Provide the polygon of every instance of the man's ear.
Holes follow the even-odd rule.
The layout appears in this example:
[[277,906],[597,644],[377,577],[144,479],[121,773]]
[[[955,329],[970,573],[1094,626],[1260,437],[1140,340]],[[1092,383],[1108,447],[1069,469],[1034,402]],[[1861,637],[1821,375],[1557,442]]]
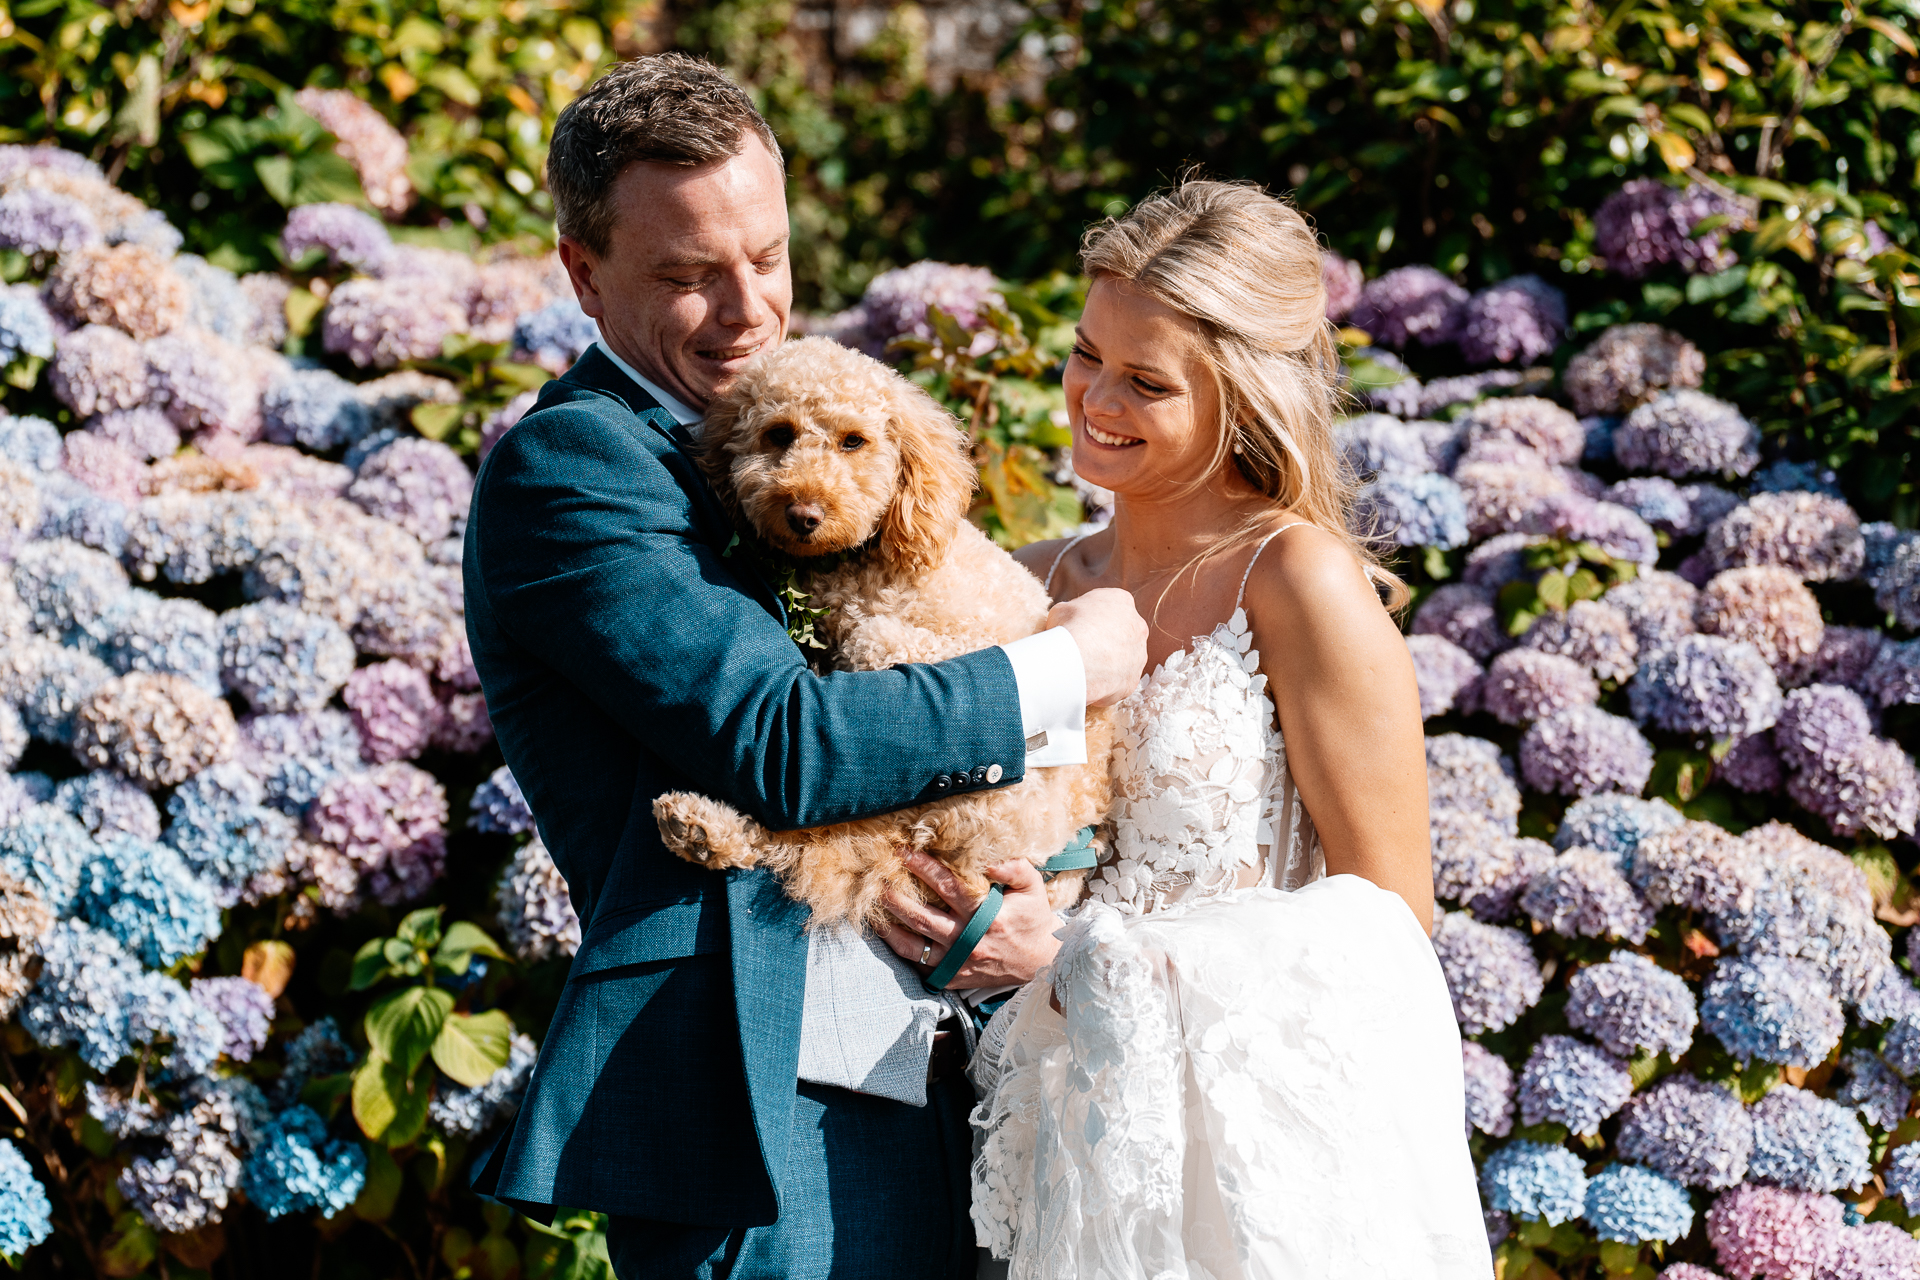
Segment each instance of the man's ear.
[[597,288],[596,279],[602,259],[579,240],[569,235],[561,235],[557,248],[563,266],[575,290],[578,302],[583,312],[596,320],[604,317],[606,310],[605,299]]

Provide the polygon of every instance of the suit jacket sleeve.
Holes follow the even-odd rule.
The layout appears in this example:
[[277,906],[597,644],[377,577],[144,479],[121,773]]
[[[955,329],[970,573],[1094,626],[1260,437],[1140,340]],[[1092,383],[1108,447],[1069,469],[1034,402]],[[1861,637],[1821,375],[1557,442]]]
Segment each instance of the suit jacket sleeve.
[[630,425],[576,402],[533,414],[506,435],[482,468],[474,507],[479,578],[491,611],[511,640],[567,679],[692,786],[734,804],[776,830],[836,822],[948,795],[935,777],[998,764],[1001,786],[1020,780],[1025,762],[1017,688],[1005,652],[995,648],[942,663],[816,677],[771,611],[750,596],[751,570],[720,555],[723,529],[702,529],[693,495],[704,482],[661,432],[634,418]]

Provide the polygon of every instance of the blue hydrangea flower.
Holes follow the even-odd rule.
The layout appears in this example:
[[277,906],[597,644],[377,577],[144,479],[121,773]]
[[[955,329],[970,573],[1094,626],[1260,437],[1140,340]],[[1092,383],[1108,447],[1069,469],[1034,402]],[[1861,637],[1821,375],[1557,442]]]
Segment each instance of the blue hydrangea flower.
[[194,978],[191,988],[192,999],[217,1017],[224,1031],[224,1053],[234,1062],[247,1062],[266,1044],[274,1011],[273,1000],[260,986],[243,977]]
[[94,1070],[105,1072],[140,1045],[172,1043],[167,1069],[183,1079],[204,1072],[219,1057],[225,1035],[216,1017],[193,1002],[177,981],[163,974],[144,971],[110,933],[97,930],[76,919],[59,921],[40,945],[43,965],[40,979],[21,1007],[19,1023],[43,1045],[73,1047]]
[[1843,1056],[1841,1063],[1845,1075],[1835,1095],[1836,1100],[1855,1109],[1866,1122],[1880,1128],[1891,1130],[1905,1117],[1912,1093],[1904,1082],[1877,1054],[1865,1049],[1856,1049]]
[[519,834],[534,830],[534,820],[520,787],[509,768],[504,765],[497,769],[475,791],[471,799],[469,825],[482,832]]
[[295,1105],[275,1118],[268,1126],[261,1143],[246,1162],[241,1184],[249,1200],[263,1211],[271,1221],[289,1213],[320,1209],[326,1219],[352,1204],[365,1184],[366,1152],[356,1143],[330,1137],[322,1117],[304,1105]]
[[1605,495],[1605,500],[1630,509],[1652,526],[1673,532],[1686,528],[1689,523],[1689,504],[1678,486],[1666,477],[1650,476],[1629,478],[1610,486]]
[[35,1176],[25,1158],[10,1140],[0,1138],[0,1254],[17,1257],[46,1239],[51,1233],[51,1205],[44,1188]]
[[334,776],[362,768],[361,739],[348,713],[323,707],[316,711],[252,715],[241,721],[236,760],[263,782],[265,804],[298,817]]
[[221,625],[215,613],[194,600],[161,597],[135,588],[124,593],[110,609],[104,621],[105,636],[97,648],[98,655],[119,674],[143,671],[183,675],[208,692],[221,692]]
[[1581,1160],[1565,1148],[1523,1140],[1510,1143],[1491,1154],[1482,1166],[1480,1180],[1482,1194],[1489,1208],[1525,1219],[1542,1220],[1554,1226],[1573,1219],[1584,1213],[1588,1181]]
[[1370,477],[1382,473],[1419,474],[1436,470],[1422,428],[1384,413],[1366,413],[1342,422],[1335,428],[1335,441],[1343,459],[1356,475]]
[[151,968],[164,968],[186,956],[197,953],[221,931],[220,909],[211,889],[170,846],[144,842],[115,832],[97,839],[94,855],[83,867],[74,905],[77,914],[113,937]]
[[1838,498],[1843,496],[1835,473],[1830,469],[1808,462],[1799,462],[1781,458],[1755,473],[1751,479],[1752,492],[1759,493],[1805,492],[1823,494]]
[[1621,1157],[1643,1163],[1685,1185],[1717,1191],[1741,1183],[1746,1177],[1754,1140],[1752,1119],[1736,1095],[1721,1085],[1703,1082],[1688,1074],[1678,1074],[1663,1078],[1651,1089],[1630,1099],[1622,1110],[1616,1147]]
[[80,483],[61,476],[50,476],[39,488],[43,508],[38,536],[48,540],[69,540],[117,558],[123,553],[126,538],[127,507],[118,500],[101,496]]
[[581,309],[576,298],[568,295],[538,310],[520,315],[515,321],[512,344],[516,352],[524,352],[534,363],[555,373],[562,372],[583,354],[600,336],[596,321]]
[[327,369],[294,369],[270,384],[260,402],[268,440],[281,444],[297,444],[320,453],[360,440],[370,429],[371,421],[366,405],[356,396],[354,385]]
[[188,323],[235,344],[247,344],[260,322],[255,303],[234,273],[213,264],[196,254],[182,253],[171,259],[172,268],[187,284],[190,296]]
[[0,416],[0,457],[39,472],[53,472],[61,466],[62,448],[59,429],[45,418],[32,415]]
[[284,1070],[276,1083],[276,1100],[283,1106],[297,1102],[307,1083],[314,1079],[339,1074],[351,1069],[356,1063],[356,1055],[345,1042],[333,1017],[328,1015],[307,1026],[286,1045]]
[[1871,1175],[1870,1138],[1856,1115],[1849,1108],[1790,1085],[1777,1086],[1750,1109],[1756,1138],[1748,1173],[1754,1181],[1805,1191],[1828,1192],[1861,1186]]
[[1635,1166],[1614,1163],[1590,1180],[1585,1198],[1584,1215],[1601,1239],[1637,1244],[1654,1240],[1674,1243],[1691,1230],[1694,1214],[1689,1196],[1683,1187],[1653,1171]]
[[52,358],[55,347],[55,333],[50,314],[34,292],[0,288],[0,367],[5,367],[24,357]]
[[151,843],[161,838],[161,821],[158,807],[146,791],[119,775],[105,770],[98,770],[61,782],[55,789],[52,802],[73,816],[93,835],[120,833]]
[[1805,961],[1774,956],[1720,959],[1706,985],[1700,1003],[1701,1022],[1739,1062],[1761,1061],[1810,1068],[1824,1061],[1844,1031],[1844,1015],[1826,980],[1816,967]]
[[1537,1043],[1520,1073],[1518,1093],[1522,1122],[1530,1126],[1548,1122],[1563,1124],[1574,1134],[1594,1134],[1601,1122],[1618,1111],[1632,1094],[1632,1080],[1624,1062],[1603,1050],[1565,1035],[1548,1035]]
[[[1872,1025],[1887,1023],[1910,1013],[1920,1017],[1920,989],[1894,964],[1881,965],[1867,984],[1867,988],[1855,1008],[1863,1024]],[[1909,949],[1910,960],[1913,947],[1910,940]]]
[[1614,854],[1623,870],[1630,864],[1632,855],[1644,838],[1680,827],[1684,816],[1667,801],[1615,794],[1598,794],[1582,798],[1569,805],[1553,838],[1554,848],[1564,851],[1577,846]]
[[223,614],[222,673],[226,686],[248,700],[256,711],[289,712],[321,706],[343,686],[356,665],[353,641],[338,625],[287,604],[266,600]]
[[0,700],[0,771],[11,770],[19,761],[29,743],[29,734],[17,710],[9,703]]
[[1902,1075],[1909,1078],[1920,1076],[1920,1011],[1902,1012],[1893,1020],[1887,1031],[1882,1050],[1885,1060]]
[[1618,949],[1605,963],[1582,967],[1568,981],[1568,1023],[1593,1037],[1611,1052],[1623,1058],[1639,1053],[1664,1053],[1676,1060],[1690,1048],[1698,1017],[1695,1000],[1684,979],[1636,953]]
[[33,889],[57,916],[71,915],[83,868],[96,851],[89,830],[68,813],[47,803],[33,803],[0,825],[0,871]]
[[474,1137],[516,1114],[527,1087],[537,1055],[537,1048],[531,1038],[523,1034],[515,1034],[511,1041],[509,1062],[497,1070],[487,1082],[477,1087],[460,1086],[443,1079],[438,1084],[429,1105],[429,1120],[448,1136]]
[[29,612],[32,629],[65,644],[89,646],[101,640],[114,607],[128,591],[127,574],[111,556],[73,541],[34,541],[17,550],[12,571],[13,586]]
[[1535,922],[1564,936],[1611,937],[1641,942],[1653,923],[1653,910],[1639,897],[1619,868],[1614,855],[1575,848],[1536,867],[1519,904]]
[[1716,738],[1740,738],[1769,729],[1777,718],[1783,702],[1777,678],[1758,649],[1746,641],[1698,634],[1683,636],[1670,645],[1645,649],[1629,692],[1634,718],[1673,732],[1706,734]]
[[180,785],[167,803],[171,825],[166,840],[197,873],[208,881],[216,901],[223,907],[260,896],[251,891],[259,878],[283,871],[297,828],[292,818],[265,806],[265,785],[239,763],[228,762],[209,767]]
[[1437,912],[1431,941],[1442,965],[1461,1032],[1469,1036],[1508,1027],[1539,1000],[1545,983],[1526,936],[1514,929],[1484,924],[1461,912]]
[[1882,1176],[1889,1195],[1898,1198],[1909,1216],[1920,1215],[1920,1143],[1909,1142],[1894,1149],[1891,1153]]
[[1468,540],[1466,503],[1459,486],[1447,477],[1431,474],[1410,475],[1385,472],[1360,491],[1355,500],[1355,517],[1361,528],[1373,528],[1381,536],[1403,546],[1427,546],[1450,549],[1465,545]]
[[1507,1062],[1475,1041],[1462,1041],[1466,1107],[1466,1120],[1469,1130],[1476,1128],[1493,1137],[1506,1137],[1512,1128],[1515,1099],[1514,1075]]

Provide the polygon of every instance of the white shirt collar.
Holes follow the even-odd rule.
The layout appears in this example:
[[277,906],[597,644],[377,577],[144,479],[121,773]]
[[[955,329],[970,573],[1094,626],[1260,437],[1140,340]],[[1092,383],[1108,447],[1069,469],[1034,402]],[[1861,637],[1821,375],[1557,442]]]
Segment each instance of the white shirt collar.
[[679,425],[691,427],[699,423],[703,416],[641,374],[612,350],[603,340],[596,340],[594,344],[616,367],[651,396]]

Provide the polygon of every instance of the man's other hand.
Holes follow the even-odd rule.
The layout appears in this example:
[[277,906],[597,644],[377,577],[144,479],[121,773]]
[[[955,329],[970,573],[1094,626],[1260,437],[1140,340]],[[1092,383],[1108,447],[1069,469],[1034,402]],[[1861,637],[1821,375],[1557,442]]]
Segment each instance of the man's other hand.
[[1111,706],[1130,694],[1138,685],[1145,668],[1148,630],[1129,593],[1117,588],[1099,588],[1052,607],[1046,625],[1066,629],[1078,647],[1085,672],[1088,706]]

